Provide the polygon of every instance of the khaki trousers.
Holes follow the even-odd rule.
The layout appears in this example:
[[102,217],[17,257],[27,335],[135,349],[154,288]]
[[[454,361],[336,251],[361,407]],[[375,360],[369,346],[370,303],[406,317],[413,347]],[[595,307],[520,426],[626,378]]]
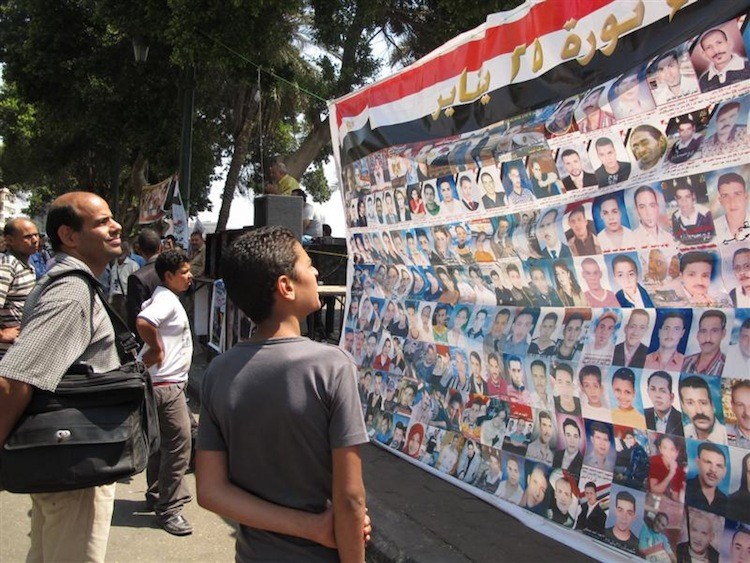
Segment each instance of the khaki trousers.
[[27,563],[61,562],[92,563],[104,562],[114,505],[116,484],[112,483],[102,486],[65,492],[32,494],[31,537],[31,545],[27,558]]

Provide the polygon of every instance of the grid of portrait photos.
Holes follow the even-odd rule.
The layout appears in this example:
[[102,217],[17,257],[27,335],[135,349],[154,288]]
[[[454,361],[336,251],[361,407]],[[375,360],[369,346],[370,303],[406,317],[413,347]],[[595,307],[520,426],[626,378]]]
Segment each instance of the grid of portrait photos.
[[464,136],[429,143],[389,147],[355,162],[342,170],[353,270],[341,344],[359,365],[359,390],[370,438],[481,491],[629,553],[654,561],[727,560],[732,546],[750,544],[750,465],[750,138],[747,131],[750,106],[750,67],[743,38],[744,18],[738,18],[691,39],[608,82],[559,103]]

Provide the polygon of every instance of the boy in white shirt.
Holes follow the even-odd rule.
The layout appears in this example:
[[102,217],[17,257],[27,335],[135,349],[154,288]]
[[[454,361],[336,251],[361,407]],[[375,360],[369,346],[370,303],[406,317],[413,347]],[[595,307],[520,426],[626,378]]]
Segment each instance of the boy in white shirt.
[[191,494],[184,477],[189,465],[191,450],[191,425],[184,391],[187,381],[193,353],[192,339],[188,317],[177,295],[186,291],[192,283],[189,258],[180,250],[169,250],[159,255],[155,263],[155,269],[161,282],[150,299],[145,302],[137,318],[136,327],[145,345],[141,356],[149,370],[153,383],[160,428],[161,452],[150,457],[147,472],[148,489],[146,495],[147,504],[152,505],[163,529],[173,535],[182,536],[192,534],[192,526],[182,514],[182,507],[191,500]]

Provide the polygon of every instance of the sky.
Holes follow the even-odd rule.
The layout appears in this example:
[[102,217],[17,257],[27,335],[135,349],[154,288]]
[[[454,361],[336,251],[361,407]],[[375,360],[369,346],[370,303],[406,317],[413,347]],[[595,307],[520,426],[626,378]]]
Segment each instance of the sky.
[[[340,192],[336,191],[331,194],[329,201],[322,204],[314,203],[322,213],[324,223],[331,225],[333,237],[344,237],[345,233],[344,211]],[[244,195],[236,194],[231,207],[229,220],[227,226],[229,230],[253,225],[254,209],[254,194]],[[211,184],[209,198],[213,205],[212,211],[199,212],[198,217],[204,224],[211,223],[216,223],[221,205],[221,196],[223,191],[226,173],[226,168],[216,170],[217,174],[221,174],[221,178]],[[336,176],[336,168],[331,158],[324,166],[324,172],[330,186],[338,183]]]

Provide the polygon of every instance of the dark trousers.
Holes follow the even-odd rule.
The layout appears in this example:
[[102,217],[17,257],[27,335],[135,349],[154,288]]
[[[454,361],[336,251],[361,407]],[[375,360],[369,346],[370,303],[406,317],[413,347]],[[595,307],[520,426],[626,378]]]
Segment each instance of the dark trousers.
[[191,422],[184,391],[186,383],[155,386],[154,391],[159,421],[161,446],[160,451],[150,457],[147,469],[147,480],[148,488],[146,494],[147,502],[153,504],[156,515],[165,517],[180,513],[183,506],[192,500],[190,491],[185,480],[185,475],[188,469],[191,452]]

